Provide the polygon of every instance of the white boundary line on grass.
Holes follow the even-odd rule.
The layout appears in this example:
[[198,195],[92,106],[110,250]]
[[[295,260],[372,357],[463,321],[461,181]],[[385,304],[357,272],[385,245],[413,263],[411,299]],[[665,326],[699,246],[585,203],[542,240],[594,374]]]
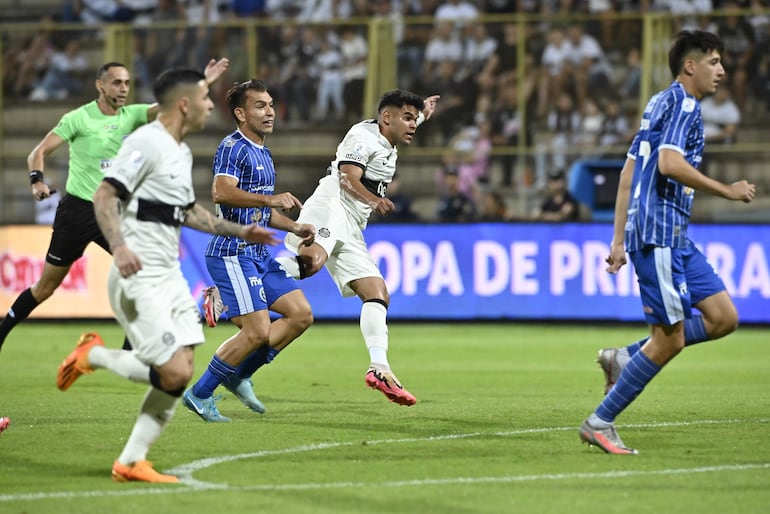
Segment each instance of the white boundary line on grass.
[[[618,478],[659,475],[676,475],[730,471],[770,470],[770,463],[720,465],[689,468],[674,468],[644,471],[640,470],[527,475],[516,475],[492,477],[464,477],[376,482],[346,482],[279,484],[263,484],[247,486],[235,486],[199,481],[191,477],[193,473],[222,463],[273,455],[283,455],[351,446],[364,444],[369,445],[394,444],[459,439],[487,436],[498,436],[502,437],[538,433],[546,433],[577,430],[574,426],[564,427],[538,428],[495,432],[480,432],[412,438],[326,443],[307,445],[279,450],[269,450],[201,459],[166,471],[179,476],[184,487],[167,486],[162,488],[133,488],[129,490],[68,491],[10,494],[0,494],[0,502],[46,500],[50,499],[133,496],[156,494],[174,494],[208,490],[261,491],[310,490],[373,487],[404,487],[438,485],[491,483],[506,483],[540,481],[554,481],[578,479]],[[625,425],[620,428],[642,428],[681,427],[714,424],[767,423],[769,417],[750,420],[733,419],[651,423]]]

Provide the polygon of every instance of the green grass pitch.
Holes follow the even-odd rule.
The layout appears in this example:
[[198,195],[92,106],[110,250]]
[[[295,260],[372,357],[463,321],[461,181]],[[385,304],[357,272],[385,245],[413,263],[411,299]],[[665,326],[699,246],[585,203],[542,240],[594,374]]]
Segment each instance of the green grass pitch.
[[[356,321],[338,324],[317,324],[255,376],[257,394],[269,410],[263,415],[250,412],[225,390],[219,410],[234,421],[227,424],[206,424],[180,404],[170,425],[148,455],[158,469],[190,477],[181,485],[120,484],[110,481],[110,467],[125,443],[145,389],[103,370],[81,378],[65,394],[55,389],[55,370],[83,330],[97,329],[110,347],[120,347],[123,335],[115,323],[26,323],[16,328],[0,353],[0,415],[12,418],[12,425],[0,438],[0,510],[3,514],[60,513],[457,513],[686,513],[767,512],[770,501],[770,329],[743,327],[726,339],[688,348],[663,371],[636,402],[616,421],[625,443],[640,450],[639,456],[611,456],[579,443],[577,427],[602,398],[603,377],[594,360],[598,348],[627,344],[645,335],[646,327],[507,323],[485,324],[390,324],[390,358],[394,371],[419,401],[414,407],[397,406],[363,384],[368,358]],[[207,342],[196,351],[196,379],[217,346],[235,331],[230,324],[206,330]]]

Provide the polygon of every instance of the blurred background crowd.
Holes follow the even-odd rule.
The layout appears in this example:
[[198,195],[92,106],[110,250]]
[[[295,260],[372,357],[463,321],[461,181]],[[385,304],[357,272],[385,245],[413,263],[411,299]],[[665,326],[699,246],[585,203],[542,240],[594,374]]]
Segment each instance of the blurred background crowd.
[[[221,100],[229,84],[255,76],[267,82],[277,102],[276,134],[268,140],[279,171],[278,188],[302,195],[310,191],[334,154],[336,140],[352,123],[375,114],[366,90],[378,69],[372,57],[394,49],[394,87],[442,96],[433,119],[419,128],[416,144],[403,151],[397,179],[388,192],[399,207],[389,221],[575,221],[595,219],[595,198],[583,197],[573,188],[579,163],[613,160],[621,163],[637,125],[641,103],[654,91],[644,90],[644,74],[657,74],[656,85],[670,81],[668,70],[644,60],[645,52],[666,52],[670,35],[682,28],[718,32],[725,44],[723,59],[728,76],[715,95],[702,103],[708,143],[704,172],[755,180],[761,193],[770,189],[766,144],[770,118],[770,8],[765,0],[73,0],[2,0],[2,93],[4,112],[0,223],[34,222],[25,185],[24,156],[65,111],[95,97],[92,77],[97,66],[116,55],[129,55],[135,101],[152,102],[151,82],[165,67],[183,65],[203,68],[210,58],[226,56],[232,60],[228,75],[213,93],[220,107],[220,120],[203,135],[209,142],[193,147],[200,170],[206,170],[218,140],[231,128]],[[393,46],[384,48],[372,29],[371,20],[386,20]],[[129,27],[128,53],[108,28],[112,26]],[[705,220],[715,219],[710,209],[695,213]],[[199,197],[209,196],[204,172]],[[614,187],[604,174],[596,186]],[[66,178],[66,160],[57,180]],[[653,26],[666,29],[650,35]]]

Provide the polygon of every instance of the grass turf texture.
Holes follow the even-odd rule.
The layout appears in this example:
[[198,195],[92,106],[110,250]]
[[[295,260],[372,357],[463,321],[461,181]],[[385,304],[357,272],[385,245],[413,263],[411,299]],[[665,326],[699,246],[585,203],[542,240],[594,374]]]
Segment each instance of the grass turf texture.
[[[256,391],[269,410],[263,416],[247,410],[222,387],[221,413],[234,419],[230,424],[206,424],[180,404],[174,419],[148,455],[160,471],[188,471],[193,481],[183,485],[119,484],[110,481],[110,468],[127,438],[145,389],[103,370],[80,378],[66,394],[55,389],[55,370],[83,330],[97,329],[111,348],[120,347],[123,335],[114,323],[22,324],[11,334],[0,354],[0,415],[12,417],[12,425],[0,438],[0,511],[4,513],[86,513],[161,512],[165,514],[223,512],[327,513],[630,512],[765,512],[770,502],[770,379],[767,346],[770,330],[745,327],[726,339],[689,348],[668,366],[617,422],[625,443],[640,450],[640,456],[611,456],[579,443],[577,427],[602,398],[603,377],[594,360],[598,348],[629,343],[643,335],[646,328],[502,324],[391,324],[391,362],[396,373],[419,402],[411,408],[397,406],[363,384],[368,358],[356,323],[316,325],[255,377]],[[208,342],[196,351],[196,379],[219,344],[235,330],[228,324],[206,331]]]

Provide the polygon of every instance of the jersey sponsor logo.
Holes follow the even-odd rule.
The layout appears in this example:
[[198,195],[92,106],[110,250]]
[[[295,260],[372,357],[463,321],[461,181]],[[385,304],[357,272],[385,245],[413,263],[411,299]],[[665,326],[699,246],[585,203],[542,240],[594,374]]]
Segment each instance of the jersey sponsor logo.
[[688,97],[683,100],[681,108],[683,112],[693,112],[695,108],[696,102],[695,104],[695,99],[691,98]]
[[104,171],[110,168],[112,164],[112,160],[110,159],[104,159],[100,161],[100,168],[103,172]]
[[344,159],[348,160],[352,160],[358,162],[366,162],[366,159],[364,155],[358,153],[354,153],[350,152],[344,155]]
[[317,234],[319,237],[328,238],[330,235],[330,231],[329,229],[324,227],[325,228],[320,228],[317,233]]

